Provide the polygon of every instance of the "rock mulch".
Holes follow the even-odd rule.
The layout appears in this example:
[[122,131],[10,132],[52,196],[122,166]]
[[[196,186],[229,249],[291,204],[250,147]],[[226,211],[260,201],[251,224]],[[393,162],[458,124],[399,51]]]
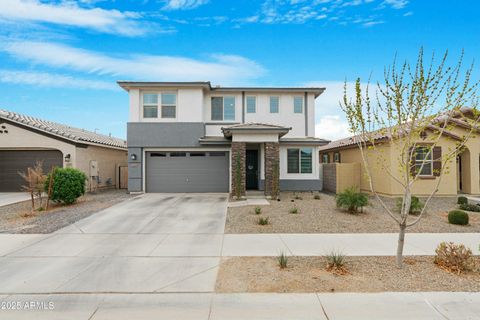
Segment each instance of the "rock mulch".
[[399,292],[426,291],[461,291],[472,292],[480,290],[480,272],[471,272],[459,275],[450,273],[440,268],[433,263],[434,257],[416,256],[406,258],[407,263],[403,269],[396,268],[395,257],[346,257],[346,266],[349,272],[345,275],[335,275],[325,270],[326,262],[325,257],[288,257],[288,268],[280,269],[275,257],[238,257],[222,259],[216,283],[216,292],[227,293],[256,292],[273,292],[277,293],[290,292]]
[[[228,212],[225,233],[383,233],[398,232],[398,227],[391,217],[386,214],[376,199],[370,198],[370,205],[365,208],[363,213],[351,214],[340,209],[336,208],[334,195],[322,193],[281,193],[281,201],[270,201],[270,206],[261,206],[263,212],[259,215],[255,215],[255,206],[234,207],[228,208]],[[470,224],[466,226],[450,225],[447,220],[448,211],[456,208],[456,197],[432,199],[421,221],[413,227],[408,229],[408,232],[438,233],[465,232],[480,232],[480,213],[469,212]],[[256,224],[259,216],[269,217],[270,224],[265,226]],[[391,208],[395,207],[395,199],[389,198],[385,200]],[[288,213],[293,208],[298,208],[298,214]],[[314,194],[321,195],[319,200],[314,199]],[[416,219],[412,215],[409,220]],[[294,199],[299,196],[303,199]]]
[[50,211],[36,211],[34,215],[30,215],[31,209],[31,201],[26,201],[22,202],[0,207],[0,233],[8,233],[39,234],[50,233],[69,225],[133,196],[128,194],[123,190],[110,190],[97,191],[96,193],[88,193],[78,199],[76,203],[68,206],[52,203]]

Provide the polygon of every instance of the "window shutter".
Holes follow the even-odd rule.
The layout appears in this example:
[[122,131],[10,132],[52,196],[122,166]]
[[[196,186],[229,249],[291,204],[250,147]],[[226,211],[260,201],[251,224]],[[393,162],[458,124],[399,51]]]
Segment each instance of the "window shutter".
[[[409,156],[411,156],[410,161],[410,175],[413,177],[415,177],[417,173],[416,169],[415,160],[415,151],[414,153],[413,151],[413,147],[410,147],[408,153]],[[413,152],[413,154],[411,153]]]
[[433,158],[432,156],[433,164],[433,175],[436,176],[440,176],[442,164],[442,151],[440,146],[435,146],[433,149]]

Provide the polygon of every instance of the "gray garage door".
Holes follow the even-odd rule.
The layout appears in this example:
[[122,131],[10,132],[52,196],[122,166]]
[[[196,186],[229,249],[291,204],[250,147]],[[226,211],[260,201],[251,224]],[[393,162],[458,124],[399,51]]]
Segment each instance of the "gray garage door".
[[48,172],[52,166],[63,167],[63,157],[61,151],[51,150],[0,150],[0,192],[12,192],[21,191],[21,186],[25,184],[25,182],[17,172],[26,172],[28,167],[33,167],[36,161],[42,161],[44,172]]
[[228,192],[229,188],[229,152],[146,152],[146,192]]

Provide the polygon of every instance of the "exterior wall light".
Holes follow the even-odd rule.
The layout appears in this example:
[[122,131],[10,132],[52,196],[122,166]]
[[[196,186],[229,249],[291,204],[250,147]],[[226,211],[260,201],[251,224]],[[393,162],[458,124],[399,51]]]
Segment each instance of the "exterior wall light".
[[131,160],[136,160],[137,159],[137,155],[135,154],[131,154],[130,158],[131,156]]
[[70,162],[71,158],[71,155],[70,154],[66,154],[64,158],[65,162]]

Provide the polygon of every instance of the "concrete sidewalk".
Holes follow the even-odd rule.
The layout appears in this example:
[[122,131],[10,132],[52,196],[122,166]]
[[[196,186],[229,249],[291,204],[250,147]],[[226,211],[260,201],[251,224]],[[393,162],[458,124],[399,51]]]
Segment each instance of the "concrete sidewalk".
[[3,206],[13,204],[19,202],[25,201],[30,199],[30,195],[28,193],[24,192],[0,192],[0,207]]
[[425,320],[434,319],[453,320],[480,319],[480,293],[445,292],[391,293],[312,293],[286,294],[264,293],[242,294],[182,293],[154,294],[86,294],[20,295],[0,296],[0,301],[7,306],[25,306],[24,302],[42,303],[48,310],[22,310],[0,309],[0,319],[66,319],[87,320],[174,319],[229,320],[260,319],[291,320],[340,319],[338,320],[407,319]]

